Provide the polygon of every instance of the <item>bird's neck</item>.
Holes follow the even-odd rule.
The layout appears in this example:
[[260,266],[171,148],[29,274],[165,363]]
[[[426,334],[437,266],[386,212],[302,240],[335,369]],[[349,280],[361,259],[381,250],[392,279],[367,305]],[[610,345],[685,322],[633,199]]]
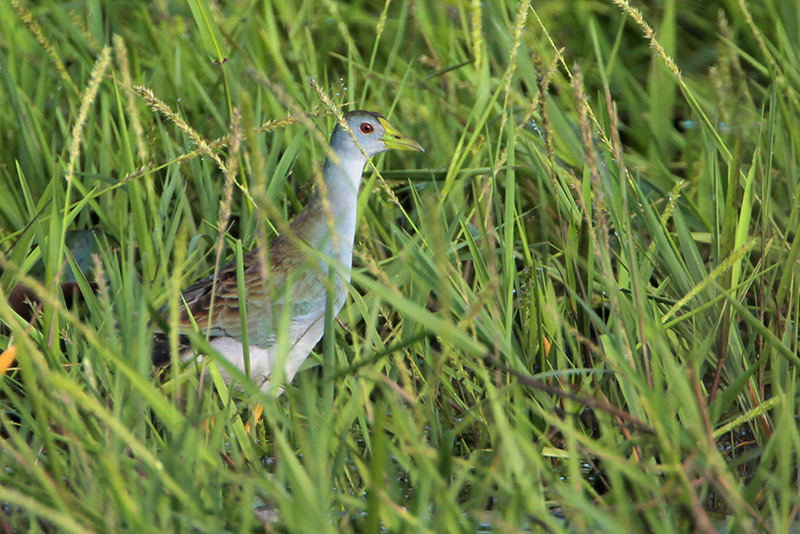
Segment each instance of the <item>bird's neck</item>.
[[356,149],[345,153],[333,154],[326,159],[323,169],[323,174],[325,187],[320,189],[320,193],[326,195],[327,200],[332,203],[342,204],[340,211],[343,215],[351,207],[355,208],[357,201],[359,188],[364,168],[367,162],[366,156]]
[[298,216],[292,225],[305,241],[315,249],[337,260],[349,269],[352,263],[352,255],[356,224],[358,194],[362,173],[368,158],[359,152],[355,154],[344,154],[334,160],[332,156],[326,160],[323,170],[323,184],[318,187],[306,206]]

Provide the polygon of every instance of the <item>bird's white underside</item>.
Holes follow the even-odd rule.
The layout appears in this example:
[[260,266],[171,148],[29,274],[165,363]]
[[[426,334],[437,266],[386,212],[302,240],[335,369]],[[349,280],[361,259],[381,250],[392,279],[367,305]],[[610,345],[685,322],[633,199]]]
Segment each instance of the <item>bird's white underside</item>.
[[[282,391],[283,383],[289,384],[311,351],[321,338],[324,332],[324,313],[309,321],[302,321],[291,329],[289,351],[281,350],[277,344],[267,348],[250,345],[249,350],[250,372],[251,380],[263,390],[267,391],[274,387],[278,392]],[[219,337],[212,340],[210,344],[215,349],[235,367],[244,374],[245,371],[245,360],[243,344],[238,340],[228,337]],[[274,380],[273,371],[283,362],[284,375],[281,380]],[[231,376],[223,369],[219,369],[226,383],[230,382]]]

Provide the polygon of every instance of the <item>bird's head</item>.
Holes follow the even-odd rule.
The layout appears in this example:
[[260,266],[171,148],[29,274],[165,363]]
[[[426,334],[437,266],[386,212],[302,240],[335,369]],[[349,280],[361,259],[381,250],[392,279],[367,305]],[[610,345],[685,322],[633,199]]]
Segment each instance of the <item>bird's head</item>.
[[338,124],[333,131],[331,138],[331,148],[337,153],[348,153],[354,150],[360,152],[359,145],[369,157],[390,150],[425,151],[418,142],[394,128],[385,117],[377,113],[363,110],[358,110],[345,113],[344,118],[352,135],[346,131]]

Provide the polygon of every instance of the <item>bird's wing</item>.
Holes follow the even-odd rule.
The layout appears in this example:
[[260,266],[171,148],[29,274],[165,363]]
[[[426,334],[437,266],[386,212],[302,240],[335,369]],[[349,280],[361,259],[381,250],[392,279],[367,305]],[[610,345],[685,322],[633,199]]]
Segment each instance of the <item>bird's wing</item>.
[[[273,315],[278,314],[283,307],[287,281],[290,272],[294,285],[300,280],[299,290],[306,279],[314,275],[306,273],[308,265],[302,252],[281,235],[270,244],[266,259],[271,267],[266,271],[262,264],[262,249],[256,248],[243,255],[243,268],[245,280],[248,340],[249,344],[267,348],[274,342]],[[211,315],[210,327],[208,331],[210,337],[228,337],[238,340],[242,339],[241,330],[240,309],[235,260],[221,268],[217,274],[215,287],[213,274],[194,283],[182,292],[178,322],[178,332],[185,333],[194,331],[194,323],[202,332],[208,328]],[[162,317],[167,317],[166,305],[161,311]]]
[[[194,283],[182,292],[177,327],[180,332],[191,332],[194,328],[194,323],[203,332],[208,326],[209,337],[218,337],[223,336],[241,340],[240,304],[238,290],[235,259],[220,269],[215,278],[213,274]],[[248,322],[249,344],[267,346],[272,336],[272,307],[269,301],[270,287],[281,287],[285,274],[279,271],[269,272],[267,278],[261,264],[259,249],[255,249],[243,255],[243,263],[248,311]],[[166,305],[161,311],[162,316],[167,317]]]

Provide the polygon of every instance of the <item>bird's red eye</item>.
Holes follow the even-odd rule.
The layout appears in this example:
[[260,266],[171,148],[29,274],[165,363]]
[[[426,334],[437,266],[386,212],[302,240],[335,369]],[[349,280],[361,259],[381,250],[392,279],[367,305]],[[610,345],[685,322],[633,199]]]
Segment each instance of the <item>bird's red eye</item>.
[[374,129],[372,125],[369,122],[365,122],[360,125],[360,129],[362,133],[367,134],[372,133]]

